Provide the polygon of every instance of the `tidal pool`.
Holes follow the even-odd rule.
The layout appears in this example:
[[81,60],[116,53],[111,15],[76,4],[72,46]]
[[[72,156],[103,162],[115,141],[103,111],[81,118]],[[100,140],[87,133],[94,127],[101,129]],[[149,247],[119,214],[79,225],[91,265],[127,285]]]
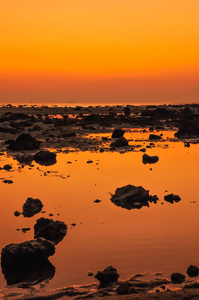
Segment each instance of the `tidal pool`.
[[[93,276],[89,277],[88,272],[96,273],[111,264],[117,269],[121,279],[126,279],[136,273],[145,273],[154,274],[161,271],[168,278],[172,272],[180,271],[186,273],[187,268],[190,264],[199,265],[199,241],[197,237],[199,226],[198,216],[199,212],[198,173],[199,144],[193,144],[188,148],[184,146],[184,142],[169,141],[155,142],[155,147],[145,149],[148,155],[159,155],[159,161],[155,164],[142,164],[142,157],[143,153],[137,148],[133,151],[123,153],[106,151],[102,153],[97,152],[61,151],[57,152],[57,163],[51,166],[46,167],[33,162],[31,166],[18,163],[11,154],[4,153],[0,157],[0,167],[10,163],[13,167],[11,171],[0,170],[0,188],[1,192],[0,227],[1,236],[0,243],[1,249],[11,243],[20,243],[34,238],[33,226],[38,218],[43,217],[64,221],[68,227],[67,235],[56,247],[56,253],[48,259],[55,268],[55,273],[53,278],[44,281],[39,288],[48,290],[70,285],[77,285],[97,281]],[[110,200],[111,196],[117,188],[129,184],[141,186],[150,191],[150,195],[157,195],[159,199],[158,204],[150,203],[149,207],[129,210],[114,205]],[[26,218],[22,215],[15,217],[13,213],[17,210],[21,212],[24,203],[28,197],[39,198],[44,206],[42,211],[31,218]],[[138,132],[131,143],[145,148],[148,144],[142,134]],[[173,204],[164,201],[164,195],[173,193],[181,196],[181,201]],[[0,274],[0,285],[3,290],[7,284],[3,274]],[[4,178],[13,180],[13,184],[7,184],[3,183]],[[165,136],[173,137],[173,132],[165,132]],[[20,228],[32,228],[24,234]],[[96,198],[102,201],[99,203],[95,203]]]

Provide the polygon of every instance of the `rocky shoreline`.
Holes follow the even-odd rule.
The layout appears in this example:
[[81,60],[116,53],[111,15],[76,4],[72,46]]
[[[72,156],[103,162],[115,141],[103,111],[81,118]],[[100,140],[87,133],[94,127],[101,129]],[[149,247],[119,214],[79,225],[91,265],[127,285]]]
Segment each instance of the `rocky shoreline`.
[[[8,105],[0,107],[0,151],[8,153],[23,164],[30,164],[34,161],[41,165],[46,166],[56,164],[56,152],[84,151],[105,152],[118,151],[122,153],[130,151],[146,151],[147,147],[155,147],[157,143],[166,143],[160,131],[175,131],[174,141],[183,141],[186,148],[192,143],[199,143],[199,104],[188,104],[186,105],[136,106],[76,107],[36,107],[18,106]],[[99,297],[122,299],[174,299],[199,299],[199,283],[195,280],[186,280],[183,274],[176,273],[171,279],[159,278],[149,281],[139,280],[140,276],[132,277],[126,281],[120,281],[118,271],[110,266],[103,271],[99,271],[96,275],[101,284],[86,285],[79,287],[69,287],[50,292],[51,294],[26,296],[25,292],[22,296],[17,295],[14,299],[57,299],[65,297],[77,299]],[[62,222],[44,218],[40,218],[35,225],[35,239],[21,244],[11,244],[5,247],[2,251],[1,265],[5,276],[10,284],[21,282],[21,287],[26,288],[23,284],[23,280],[13,277],[13,272],[29,272],[33,270],[20,268],[23,264],[35,267],[38,258],[45,249],[47,243],[51,242],[52,251],[38,263],[45,261],[45,267],[50,263],[47,259],[48,255],[53,255],[55,245],[59,243],[66,234],[67,225]],[[117,188],[115,195],[112,195],[111,200],[115,205],[128,209],[142,208],[152,202],[157,203],[157,196],[151,196],[148,191],[141,187],[129,186]],[[144,148],[138,148],[127,139],[125,133],[140,128],[147,136],[148,145]],[[42,204],[39,199],[28,198],[22,215],[30,217],[42,210]],[[142,164],[154,164],[159,162],[159,156],[150,156],[144,153],[142,157]],[[178,195],[170,194],[165,196],[165,201],[172,203],[182,200]],[[193,278],[198,275],[198,270],[194,269],[187,274]],[[54,266],[50,265],[50,273],[53,277]],[[12,166],[6,165],[2,168],[9,171]],[[95,138],[91,136],[100,134],[100,138]],[[40,208],[35,208],[36,201]],[[21,215],[16,211],[15,216]],[[11,180],[5,183],[12,184]],[[105,135],[111,134],[111,138]],[[28,206],[28,212],[24,211]],[[16,261],[20,264],[15,265]]]

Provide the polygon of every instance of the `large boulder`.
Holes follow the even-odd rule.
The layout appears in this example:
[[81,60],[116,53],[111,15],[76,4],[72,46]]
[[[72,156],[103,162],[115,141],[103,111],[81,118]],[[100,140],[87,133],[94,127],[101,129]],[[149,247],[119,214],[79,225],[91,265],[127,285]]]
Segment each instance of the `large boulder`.
[[4,268],[14,270],[21,270],[25,269],[25,270],[47,262],[48,257],[53,255],[55,252],[55,247],[54,243],[43,238],[39,238],[34,240],[24,242],[19,244],[10,244],[3,248],[1,254],[1,264],[2,268]]
[[128,146],[128,140],[123,137],[118,138],[116,141],[115,141],[110,144],[110,147],[114,149],[115,148],[119,147],[123,147]]
[[115,193],[116,194],[112,195],[111,200],[114,204],[123,208],[130,209],[139,209],[143,207],[144,206],[149,206],[149,202],[153,202],[156,203],[158,199],[156,195],[154,196],[149,195],[149,191],[140,186],[136,186],[132,185],[128,185],[120,188],[117,188]]
[[100,281],[100,284],[105,285],[113,283],[117,281],[119,277],[119,274],[118,274],[116,269],[111,266],[109,266],[102,271],[98,271],[98,272],[95,277],[96,278]]
[[15,151],[28,150],[32,150],[39,149],[40,147],[40,141],[38,141],[33,137],[30,134],[22,133],[23,134],[19,135],[15,141],[13,140],[11,140],[9,145],[8,145],[7,149],[10,149]]
[[150,156],[146,154],[145,154],[142,156],[142,160],[143,164],[154,164],[158,162],[159,158],[158,156]]
[[24,217],[29,217],[29,218],[40,212],[42,209],[43,205],[41,201],[42,200],[32,198],[30,197],[29,196],[23,206],[23,213]]
[[[35,276],[39,280],[42,274],[42,277],[53,277],[55,270],[54,265],[53,267],[47,258],[55,253],[55,244],[42,238],[38,238],[37,240],[33,240],[18,244],[10,244],[3,248],[1,254],[1,265],[3,273],[6,279],[8,284],[12,284],[23,281],[30,281],[35,280]],[[34,276],[31,279],[30,276]]]
[[34,232],[35,238],[42,237],[48,240],[52,241],[56,244],[57,244],[63,239],[67,232],[67,226],[64,222],[60,221],[55,221],[51,219],[45,218],[41,217],[43,218],[38,219],[35,225],[34,226]]
[[41,151],[37,152],[34,156],[34,159],[38,164],[47,166],[52,165],[56,163],[56,154],[52,152],[48,151]]
[[118,138],[123,137],[123,136],[125,132],[125,130],[121,129],[114,129],[112,134],[112,138]]

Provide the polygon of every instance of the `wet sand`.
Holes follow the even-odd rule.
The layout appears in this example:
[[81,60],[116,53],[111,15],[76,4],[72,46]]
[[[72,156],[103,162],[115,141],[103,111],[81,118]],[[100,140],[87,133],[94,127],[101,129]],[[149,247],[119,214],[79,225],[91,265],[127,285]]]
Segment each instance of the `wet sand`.
[[[148,139],[150,134],[154,134],[163,138],[159,142],[163,149],[167,147],[167,143],[172,142],[174,143],[183,142],[186,147],[199,142],[199,132],[195,131],[199,110],[199,105],[194,104],[192,105],[154,106],[130,106],[126,108],[121,106],[109,107],[14,107],[0,107],[0,127],[1,153],[7,152],[11,157],[18,160],[28,154],[35,154],[22,150],[17,151],[7,150],[7,145],[6,140],[14,139],[22,133],[29,133],[42,143],[39,149],[49,149],[57,154],[66,153],[74,153],[84,151],[90,151],[96,153],[107,153],[118,152],[122,154],[129,152],[139,152],[142,147],[150,149],[157,146],[157,141]],[[198,295],[197,289],[185,291],[162,291],[149,294],[145,292],[137,295],[115,296],[115,291],[109,292],[112,293],[111,299],[137,299],[175,299],[198,299],[193,295]],[[128,145],[119,147],[110,145],[115,139],[110,138],[114,128],[121,128],[125,130],[125,136],[128,141]],[[194,119],[194,126],[188,126],[190,131],[184,131],[183,122]],[[57,299],[65,295],[54,292],[50,299]],[[173,133],[178,131],[181,128],[180,136],[174,137]],[[89,294],[85,297],[98,297],[97,293]],[[134,138],[132,140],[130,135],[133,129]],[[106,292],[99,295],[106,297]],[[19,294],[14,299],[20,299]],[[39,297],[34,299],[42,299],[42,296]],[[140,133],[142,133],[142,139],[140,139]],[[94,163],[91,160],[86,163]],[[44,293],[49,294],[46,290]]]

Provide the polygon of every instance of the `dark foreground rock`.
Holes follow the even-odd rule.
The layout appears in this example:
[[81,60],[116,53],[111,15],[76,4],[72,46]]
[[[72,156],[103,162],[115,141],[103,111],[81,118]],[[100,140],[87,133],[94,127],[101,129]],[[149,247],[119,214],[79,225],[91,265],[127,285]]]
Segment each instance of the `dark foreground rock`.
[[180,284],[184,282],[185,280],[185,276],[183,274],[179,273],[172,273],[171,276],[171,282],[174,284]]
[[19,244],[10,244],[3,248],[1,254],[1,263],[2,271],[6,279],[8,284],[11,284],[19,282],[23,280],[27,280],[27,276],[32,276],[34,272],[41,275],[45,269],[48,276],[52,276],[52,272],[54,274],[55,270],[48,260],[48,257],[53,255],[55,252],[55,244],[42,238],[38,238],[37,240],[33,240],[29,241]]
[[187,273],[189,277],[197,277],[199,273],[199,270],[197,266],[190,265],[187,270]]
[[121,129],[114,129],[112,134],[112,138],[118,138],[123,137],[123,136],[125,132],[125,130]]
[[41,211],[43,207],[43,205],[41,201],[42,200],[36,199],[29,197],[26,201],[23,206],[23,213],[24,217],[28,217],[29,218],[33,216]]
[[164,200],[173,204],[175,202],[179,202],[181,199],[179,195],[169,194],[164,196]]
[[115,141],[110,144],[110,147],[113,149],[119,147],[123,147],[128,146],[128,140],[123,137],[118,138],[116,141]]
[[56,154],[52,152],[48,151],[40,151],[34,155],[34,159],[38,164],[47,166],[52,165],[56,163]]
[[14,270],[21,270],[28,269],[33,267],[33,269],[35,265],[45,264],[46,262],[48,257],[51,256],[55,253],[55,247],[54,243],[43,238],[37,238],[39,239],[23,242],[25,243],[15,244],[10,244],[3,248],[1,254],[1,264],[2,268],[4,268]]
[[140,186],[137,187],[133,185],[129,185],[119,188],[117,188],[115,193],[111,198],[111,200],[115,205],[120,206],[123,208],[130,209],[139,209],[143,207],[144,206],[149,206],[149,202],[153,202],[156,203],[158,199],[156,195],[154,196],[149,195],[149,191]]
[[191,116],[186,117],[186,114],[182,120],[181,119],[181,123],[179,126],[179,130],[175,133],[175,137],[179,138],[183,138],[187,137],[188,138],[195,137],[199,137],[199,116],[197,115],[193,117]]
[[157,156],[150,156],[146,154],[145,153],[142,157],[142,160],[143,164],[154,164],[158,162],[159,161],[159,157]]
[[39,218],[34,226],[34,228],[35,238],[42,237],[48,240],[52,241],[56,244],[57,244],[63,239],[67,232],[67,226],[64,222],[60,221],[55,221],[51,219],[45,218]]
[[14,140],[10,140],[9,144],[7,148],[15,151],[28,150],[32,150],[39,149],[40,147],[40,141],[38,141],[33,137],[29,134],[23,133],[21,135],[20,134],[14,142]]
[[123,282],[125,283],[121,283],[116,290],[117,294],[120,295],[134,294],[138,292],[136,290],[133,285],[134,284],[132,284],[129,282]]
[[105,285],[113,283],[117,281],[119,277],[119,274],[118,274],[116,269],[111,266],[109,266],[102,271],[98,271],[98,272],[95,277],[96,278],[99,280],[101,285]]

